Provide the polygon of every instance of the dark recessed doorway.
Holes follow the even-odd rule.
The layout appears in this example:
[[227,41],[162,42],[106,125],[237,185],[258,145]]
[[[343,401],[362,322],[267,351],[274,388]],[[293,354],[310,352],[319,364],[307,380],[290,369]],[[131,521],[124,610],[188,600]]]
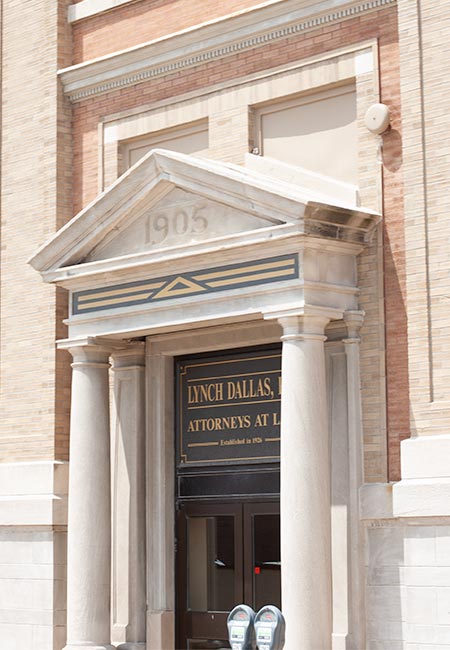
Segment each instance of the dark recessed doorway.
[[279,465],[281,384],[281,349],[279,344],[181,357],[175,360],[175,417],[177,541],[176,560],[176,648],[180,650],[217,650],[228,647],[226,621],[229,612],[235,605],[244,603],[256,610],[267,604],[281,605],[279,487],[280,474]]
[[178,510],[177,523],[177,647],[181,650],[216,650],[229,647],[227,640],[226,619],[230,610],[239,603],[245,603],[257,610],[266,604],[273,604],[281,608],[280,522],[278,503],[262,502],[206,503],[192,502],[181,505]]

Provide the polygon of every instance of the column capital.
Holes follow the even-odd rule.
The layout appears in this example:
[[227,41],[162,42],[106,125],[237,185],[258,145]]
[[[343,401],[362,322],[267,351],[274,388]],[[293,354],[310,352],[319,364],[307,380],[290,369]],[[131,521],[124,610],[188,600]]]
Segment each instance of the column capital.
[[365,312],[361,310],[351,310],[344,312],[343,319],[347,327],[348,337],[342,341],[347,344],[355,343],[359,343],[360,340],[359,333],[364,321]]
[[125,350],[129,350],[132,344],[125,340],[110,339],[103,337],[97,337],[87,336],[82,338],[70,339],[62,339],[57,341],[57,348],[69,351],[73,358],[75,363],[80,364],[105,364],[109,365],[109,358],[114,351]]
[[331,320],[338,320],[342,318],[342,311],[337,309],[305,304],[302,308],[286,309],[263,314],[265,319],[277,319],[283,329],[282,341],[293,340],[326,340],[325,329],[328,324]]
[[114,350],[111,355],[112,359],[112,367],[114,371],[136,369],[140,369],[145,367],[145,343],[142,341],[138,341],[134,342],[130,342],[128,347],[120,349]]

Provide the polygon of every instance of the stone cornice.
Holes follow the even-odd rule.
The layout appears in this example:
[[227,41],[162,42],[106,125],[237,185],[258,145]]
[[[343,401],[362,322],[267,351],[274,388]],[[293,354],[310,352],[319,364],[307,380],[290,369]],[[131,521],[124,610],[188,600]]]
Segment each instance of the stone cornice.
[[272,42],[395,4],[397,0],[369,0],[346,2],[339,0],[327,0],[298,8],[298,0],[286,0],[282,3],[273,4],[207,23],[110,55],[60,70],[59,74],[66,94],[74,102],[163,76],[237,53],[260,47]]
[[[43,273],[84,262],[92,250],[112,232],[116,233],[129,221],[136,205],[143,201],[149,210],[174,187],[179,187],[193,194],[197,194],[256,216],[260,221],[257,230],[291,224],[298,227],[301,233],[319,237],[324,240],[340,241],[363,245],[380,220],[378,214],[355,205],[333,201],[331,197],[275,179],[249,169],[210,160],[204,160],[178,153],[155,149],[149,153],[61,229],[31,258],[30,262],[35,269]],[[247,237],[242,232],[239,237]],[[122,255],[128,254],[124,248]]]

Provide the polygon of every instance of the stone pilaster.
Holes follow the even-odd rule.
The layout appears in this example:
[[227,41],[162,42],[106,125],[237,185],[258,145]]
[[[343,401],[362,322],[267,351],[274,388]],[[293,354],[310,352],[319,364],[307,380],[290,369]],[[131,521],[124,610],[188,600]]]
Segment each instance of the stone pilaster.
[[365,648],[364,587],[363,531],[360,517],[359,498],[359,492],[363,482],[363,439],[360,370],[360,332],[364,319],[364,311],[355,311],[344,312],[344,321],[347,327],[348,337],[342,340],[345,346],[347,368],[348,440],[349,468],[349,492],[348,525],[349,547],[349,612],[350,647],[359,648]]
[[113,496],[112,556],[113,562],[112,598],[113,639],[121,650],[141,650],[145,649],[146,629],[146,532],[145,481],[145,343],[137,343],[127,349],[115,352],[112,357],[114,374],[112,474]]

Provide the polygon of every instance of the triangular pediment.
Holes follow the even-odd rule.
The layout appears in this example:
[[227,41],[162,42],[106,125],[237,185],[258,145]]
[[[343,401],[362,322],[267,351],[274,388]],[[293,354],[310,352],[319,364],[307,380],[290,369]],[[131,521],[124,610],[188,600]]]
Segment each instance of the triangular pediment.
[[212,200],[192,191],[174,187],[154,205],[149,194],[148,206],[143,200],[135,209],[131,208],[126,218],[109,233],[104,238],[85,258],[87,262],[103,260],[124,255],[153,251],[174,247],[185,246],[242,232],[246,232],[274,225],[274,220],[254,215],[221,202]]
[[[30,264],[48,279],[55,270],[120,259],[122,264],[136,263],[136,257],[157,254],[160,260],[176,248],[178,254],[209,242],[219,251],[221,242],[245,233],[262,232],[288,225],[302,228],[307,220],[311,220],[310,232],[329,235],[330,223],[336,221],[332,235],[341,237],[342,223],[351,223],[359,237],[372,228],[376,222],[371,213],[340,201],[330,201],[330,196],[306,187],[303,176],[291,178],[293,172],[273,161],[267,171],[198,158],[183,154],[161,150],[153,150],[146,155],[54,235],[30,260]],[[329,215],[338,210],[337,218]],[[284,181],[289,170],[289,182]]]

